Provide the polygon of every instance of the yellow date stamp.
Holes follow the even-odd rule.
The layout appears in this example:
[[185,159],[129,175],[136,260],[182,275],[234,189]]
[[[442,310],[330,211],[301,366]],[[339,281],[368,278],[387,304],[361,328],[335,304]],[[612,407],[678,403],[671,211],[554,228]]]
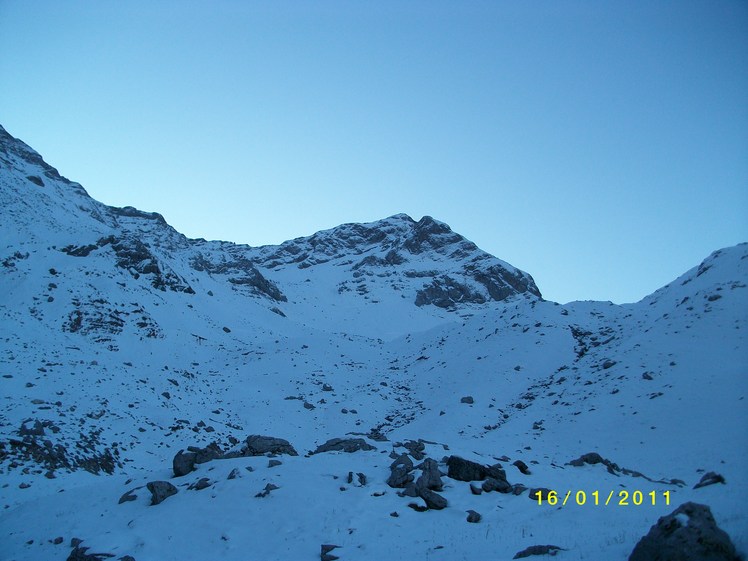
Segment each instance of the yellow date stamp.
[[671,492],[668,490],[659,492],[655,491],[644,492],[639,490],[632,491],[624,490],[604,492],[597,490],[590,492],[579,490],[575,492],[568,490],[564,493],[553,490],[539,489],[532,492],[531,497],[537,500],[538,505],[562,506],[571,505],[583,506],[587,505],[594,506],[655,506],[663,501],[666,506],[670,505]]

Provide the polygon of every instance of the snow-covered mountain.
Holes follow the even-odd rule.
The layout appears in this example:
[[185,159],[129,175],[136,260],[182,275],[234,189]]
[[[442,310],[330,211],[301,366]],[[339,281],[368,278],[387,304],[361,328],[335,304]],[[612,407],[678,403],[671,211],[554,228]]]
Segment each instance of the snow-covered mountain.
[[[508,559],[530,546],[554,544],[561,559],[625,559],[657,520],[688,500],[706,505],[741,553],[748,551],[748,392],[746,332],[748,328],[748,243],[717,251],[698,266],[635,305],[577,301],[564,306],[543,300],[531,276],[484,252],[438,220],[397,215],[370,224],[348,224],[276,246],[255,247],[186,238],[169,226],[160,214],[102,205],[0,127],[0,384],[4,398],[0,418],[2,559],[93,559],[94,552],[148,559]],[[531,498],[533,489],[556,490],[561,497],[555,506]],[[693,488],[707,472],[715,472],[714,484]],[[169,482],[177,493],[151,506],[169,487],[154,482]],[[479,523],[466,522],[467,510],[481,514]]]

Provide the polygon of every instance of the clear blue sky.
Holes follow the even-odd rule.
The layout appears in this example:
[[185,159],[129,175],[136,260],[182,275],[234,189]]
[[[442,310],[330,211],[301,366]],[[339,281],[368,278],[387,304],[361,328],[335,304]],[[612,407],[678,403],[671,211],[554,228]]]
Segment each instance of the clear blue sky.
[[678,276],[717,248],[748,240],[748,3],[740,1],[500,1],[256,2],[234,1],[82,1],[0,0],[0,123],[104,203],[160,212],[185,235],[260,245],[275,243],[347,222],[371,221],[404,211],[416,219],[427,214],[445,222],[489,252],[533,274],[545,298],[563,302],[580,298],[634,302]]

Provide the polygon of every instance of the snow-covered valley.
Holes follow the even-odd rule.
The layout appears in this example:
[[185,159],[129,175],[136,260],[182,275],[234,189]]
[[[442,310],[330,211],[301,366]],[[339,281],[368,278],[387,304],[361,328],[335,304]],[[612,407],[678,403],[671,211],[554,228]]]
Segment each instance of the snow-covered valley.
[[[748,244],[722,249],[638,303],[577,302],[561,305],[543,299],[531,276],[488,254],[437,220],[397,215],[370,224],[348,224],[276,246],[253,247],[183,237],[158,214],[102,205],[0,127],[0,493],[1,560],[96,559],[95,553],[136,560],[454,560],[505,560],[532,546],[554,545],[546,552],[568,560],[625,560],[657,521],[688,501],[706,505],[742,556],[748,551]],[[285,440],[297,455],[270,439],[251,439],[253,435]],[[548,489],[558,493],[558,504],[548,504]],[[162,490],[171,495],[152,505]]]

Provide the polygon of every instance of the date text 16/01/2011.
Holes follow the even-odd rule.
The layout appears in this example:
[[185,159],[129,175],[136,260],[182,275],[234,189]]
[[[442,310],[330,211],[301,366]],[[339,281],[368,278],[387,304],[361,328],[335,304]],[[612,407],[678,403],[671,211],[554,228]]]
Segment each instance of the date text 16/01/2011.
[[533,494],[533,498],[537,499],[538,505],[546,504],[552,506],[557,505],[564,506],[568,503],[580,506],[588,504],[594,506],[637,506],[648,505],[655,506],[659,500],[664,500],[666,505],[670,505],[670,491],[663,491],[659,493],[655,491],[645,493],[639,490],[631,492],[626,490],[612,491],[602,494],[597,490],[590,493],[580,490],[574,493],[570,490],[563,495],[553,490],[536,490]]

